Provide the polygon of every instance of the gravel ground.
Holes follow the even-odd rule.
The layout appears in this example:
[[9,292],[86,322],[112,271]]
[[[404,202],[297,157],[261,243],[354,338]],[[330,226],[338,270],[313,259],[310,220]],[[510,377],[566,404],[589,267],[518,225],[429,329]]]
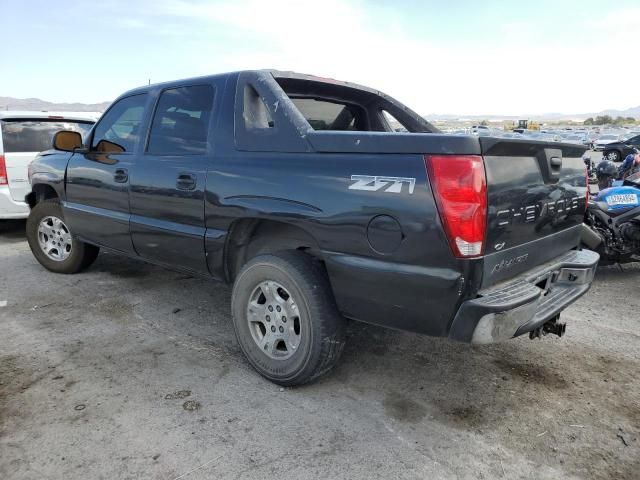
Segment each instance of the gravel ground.
[[73,276],[51,274],[35,263],[24,238],[24,223],[13,222],[0,235],[0,479],[99,479],[146,478],[171,479],[253,478],[474,479],[482,478],[531,479],[639,479],[640,475],[640,339],[638,288],[640,265],[601,268],[591,292],[562,315],[568,326],[566,337],[532,341],[522,338],[491,346],[477,347],[354,323],[350,324],[348,344],[339,368],[314,385],[284,390],[262,379],[244,361],[235,340],[229,315],[230,288],[104,253],[87,272]]

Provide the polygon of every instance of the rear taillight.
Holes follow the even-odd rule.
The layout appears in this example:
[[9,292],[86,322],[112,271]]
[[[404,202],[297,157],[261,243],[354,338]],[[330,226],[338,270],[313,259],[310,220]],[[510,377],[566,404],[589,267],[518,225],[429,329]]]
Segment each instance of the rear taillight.
[[7,185],[8,183],[8,178],[6,166],[5,159],[4,155],[0,155],[0,185]]
[[487,195],[486,178],[483,160],[481,156],[471,155],[460,156],[456,155],[427,155],[425,159],[431,185],[441,219],[451,247],[456,257],[465,258],[483,255],[487,224]]

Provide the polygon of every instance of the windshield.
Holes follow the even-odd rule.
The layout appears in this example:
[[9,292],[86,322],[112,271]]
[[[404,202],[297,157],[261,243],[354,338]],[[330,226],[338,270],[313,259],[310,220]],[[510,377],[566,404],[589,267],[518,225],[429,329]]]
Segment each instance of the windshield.
[[618,138],[618,136],[616,135],[604,135],[600,137],[599,140],[617,140]]
[[2,120],[1,124],[4,153],[27,152],[39,152],[52,148],[53,137],[58,131],[65,130],[69,130],[78,132],[82,135],[83,141],[94,123],[89,121],[54,120],[44,119],[17,119],[15,120]]

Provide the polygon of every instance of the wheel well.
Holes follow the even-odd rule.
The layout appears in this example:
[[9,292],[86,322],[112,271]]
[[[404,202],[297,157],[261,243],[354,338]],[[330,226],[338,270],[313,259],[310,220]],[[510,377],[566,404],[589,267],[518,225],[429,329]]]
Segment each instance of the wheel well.
[[234,222],[231,227],[225,254],[225,271],[228,282],[233,282],[237,273],[247,261],[258,255],[272,253],[285,250],[302,250],[320,259],[320,250],[314,238],[302,228],[283,222],[269,220],[251,219],[241,219]]
[[37,184],[32,187],[32,192],[27,195],[26,199],[28,204],[32,208],[38,203],[44,200],[55,198],[58,198],[58,194],[52,186],[45,184]]
[[615,152],[618,154],[618,158],[621,159],[622,159],[622,151],[616,148],[612,148],[614,149],[605,149],[603,153],[604,158],[605,157],[610,153]]

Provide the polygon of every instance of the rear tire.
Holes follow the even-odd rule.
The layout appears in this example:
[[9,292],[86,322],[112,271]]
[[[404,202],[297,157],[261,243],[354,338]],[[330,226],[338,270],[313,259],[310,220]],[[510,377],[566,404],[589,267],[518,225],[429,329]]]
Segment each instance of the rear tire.
[[94,262],[99,252],[98,247],[82,242],[76,238],[66,225],[60,204],[57,199],[49,199],[36,204],[31,211],[26,224],[26,231],[28,243],[33,254],[40,264],[52,272],[67,274],[76,273],[86,268]]
[[294,386],[310,382],[332,369],[337,364],[345,343],[345,321],[338,311],[325,271],[320,264],[311,257],[300,252],[293,251],[269,255],[261,255],[252,259],[241,269],[234,283],[231,304],[235,332],[239,345],[249,362],[257,372],[274,383],[285,386]]

